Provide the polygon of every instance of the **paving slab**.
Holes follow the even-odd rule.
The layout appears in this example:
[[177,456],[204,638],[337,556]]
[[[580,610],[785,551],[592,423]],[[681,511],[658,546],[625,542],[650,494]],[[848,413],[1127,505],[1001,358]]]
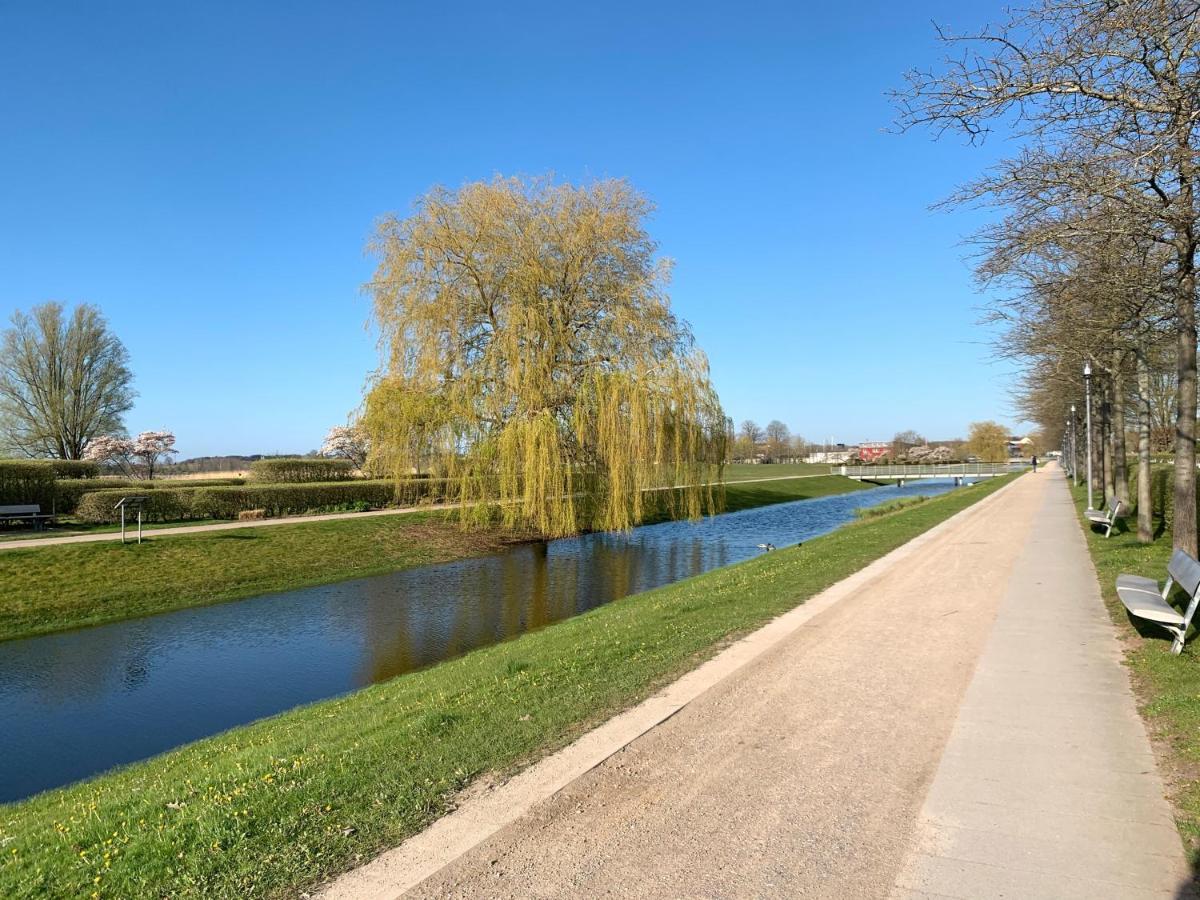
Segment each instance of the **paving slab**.
[[1047,488],[1025,547],[1011,573],[1006,592],[916,824],[914,845],[891,893],[896,900],[920,892],[947,897],[1110,898],[1194,896],[1191,876],[1116,639],[1064,479],[1050,473],[1041,476]]

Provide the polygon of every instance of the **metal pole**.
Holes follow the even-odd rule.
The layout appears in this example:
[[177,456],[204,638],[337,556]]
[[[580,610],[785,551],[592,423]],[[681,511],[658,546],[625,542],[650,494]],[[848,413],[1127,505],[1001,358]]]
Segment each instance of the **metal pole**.
[[121,507],[121,538],[123,545],[126,541],[125,516],[125,508],[123,504]]
[[139,505],[138,512],[138,544],[140,545],[142,542],[142,509]]
[[1085,390],[1086,432],[1087,456],[1086,460],[1087,476],[1087,510],[1093,510],[1093,464],[1090,389],[1091,366],[1089,361],[1084,364]]

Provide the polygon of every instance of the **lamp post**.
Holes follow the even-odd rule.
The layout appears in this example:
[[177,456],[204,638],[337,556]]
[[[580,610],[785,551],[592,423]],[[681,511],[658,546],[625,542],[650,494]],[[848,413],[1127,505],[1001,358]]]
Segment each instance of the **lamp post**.
[[1085,402],[1087,458],[1087,510],[1093,510],[1092,445],[1091,410],[1090,397],[1090,380],[1092,372],[1089,360],[1085,361],[1083,373],[1085,380]]

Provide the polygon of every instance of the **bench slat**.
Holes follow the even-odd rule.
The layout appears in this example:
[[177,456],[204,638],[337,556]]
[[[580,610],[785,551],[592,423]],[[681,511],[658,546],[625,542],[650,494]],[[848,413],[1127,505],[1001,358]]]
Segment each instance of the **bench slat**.
[[1168,565],[1168,573],[1173,578],[1177,585],[1191,596],[1195,595],[1200,587],[1200,564],[1185,551],[1176,548]]
[[1161,623],[1179,626],[1184,623],[1184,616],[1155,593],[1150,593],[1143,590],[1118,587],[1118,595],[1123,603],[1130,613],[1138,617]]
[[1119,590],[1122,589],[1136,590],[1150,593],[1157,596],[1161,595],[1162,587],[1158,582],[1153,579],[1144,577],[1139,575],[1125,574],[1119,575],[1116,583]]

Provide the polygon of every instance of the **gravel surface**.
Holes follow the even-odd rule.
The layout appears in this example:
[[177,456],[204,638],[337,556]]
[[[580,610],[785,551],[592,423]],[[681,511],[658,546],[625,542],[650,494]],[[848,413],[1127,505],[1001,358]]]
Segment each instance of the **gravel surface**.
[[882,897],[888,894],[913,842],[914,825],[1017,559],[1040,505],[1047,478],[1027,476],[874,579],[864,589],[829,608],[774,648],[600,765],[414,888],[408,897]]

